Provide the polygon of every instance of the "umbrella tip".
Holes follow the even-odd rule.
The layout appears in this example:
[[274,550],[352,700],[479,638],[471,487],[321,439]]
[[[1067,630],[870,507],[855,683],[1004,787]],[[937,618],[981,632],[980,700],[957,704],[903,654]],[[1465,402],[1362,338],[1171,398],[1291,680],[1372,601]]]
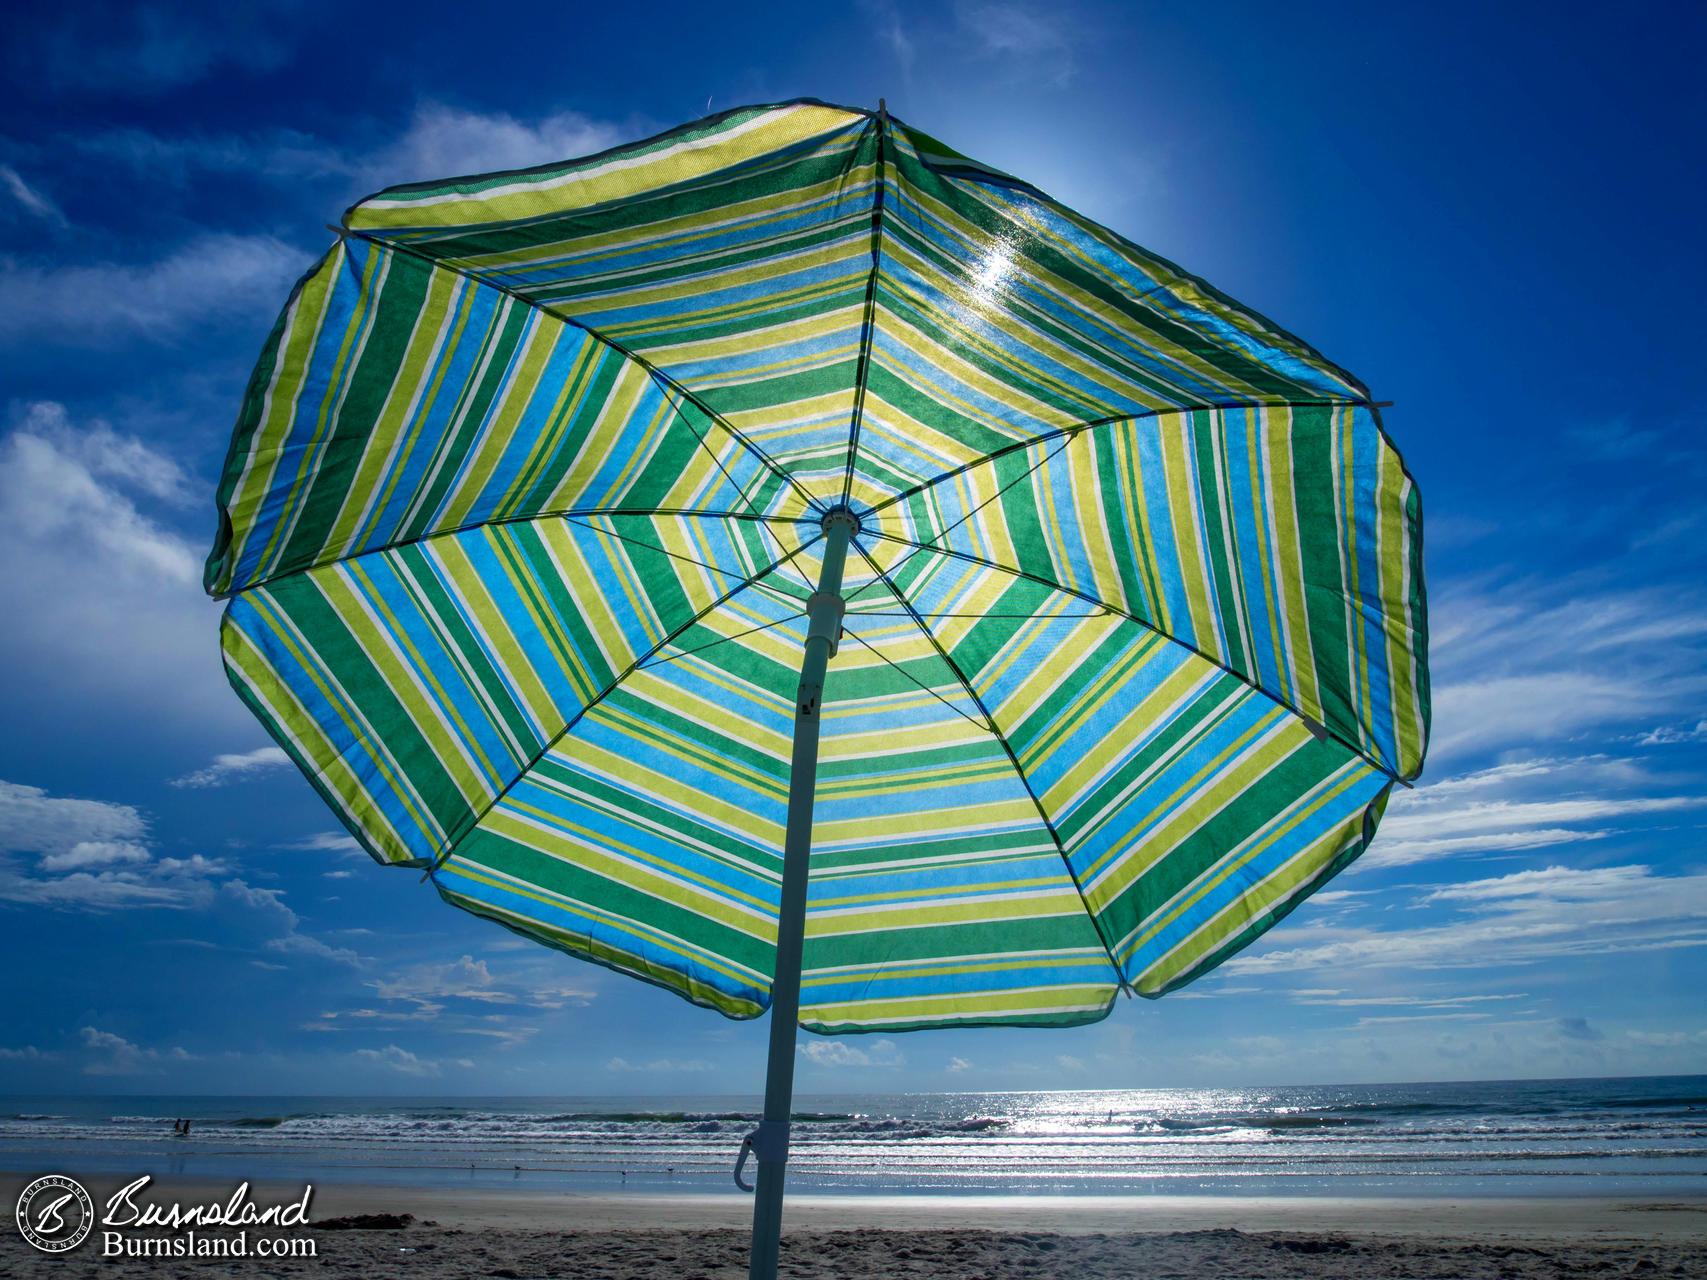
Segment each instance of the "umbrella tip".
[[879,103],[879,111],[880,115],[887,115],[886,104],[886,100],[880,96]]

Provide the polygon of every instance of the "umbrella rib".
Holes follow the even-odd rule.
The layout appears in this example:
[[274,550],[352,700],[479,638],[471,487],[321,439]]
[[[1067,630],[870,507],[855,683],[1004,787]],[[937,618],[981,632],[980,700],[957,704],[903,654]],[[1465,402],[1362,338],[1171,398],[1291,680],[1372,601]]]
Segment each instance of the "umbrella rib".
[[[918,613],[918,617],[928,619],[978,619],[1040,620],[1074,619],[1107,616],[1107,611],[1100,608],[1086,613],[1069,613],[1047,614],[1042,613],[958,612]],[[912,617],[911,613],[902,611],[864,610],[848,610],[847,617]]]
[[926,637],[988,723],[989,731],[1008,759],[1057,850],[1063,866],[1074,885],[1089,920],[1110,961],[1121,990],[1129,990],[1125,975],[1085,895],[1084,888],[1072,866],[1059,835],[1006,738],[1001,732],[988,708],[969,680],[917,611],[856,538],[851,541],[871,568]]
[[893,495],[860,514],[862,518],[881,512],[924,491],[1001,457],[1066,436],[1129,421],[1136,422],[1172,414],[1211,411],[1227,412],[1253,409],[1288,408],[1374,407],[1374,403],[1366,400],[1322,400],[1274,402],[1251,401],[1228,404],[1189,404],[1134,413],[1122,413],[1054,429],[991,451]]
[[569,523],[596,533],[616,538],[621,541],[657,552],[673,559],[701,568],[725,581],[736,576],[726,570],[667,549],[647,541],[609,529],[604,529],[589,523],[583,518],[565,516],[560,518]]
[[858,443],[861,430],[875,326],[876,293],[881,265],[882,219],[884,210],[886,137],[888,125],[887,109],[881,107],[868,126],[876,130],[878,147],[876,192],[871,221],[871,265],[866,288],[861,339],[855,378],[855,393],[850,422],[850,435],[841,504],[848,505],[855,468]]
[[580,517],[637,516],[667,516],[745,520],[763,523],[800,524],[800,518],[761,515],[749,512],[729,512],[679,508],[592,508],[583,510],[572,508],[566,511],[544,511],[509,517],[482,519],[365,549],[355,554],[313,563],[218,594],[214,599],[229,599],[245,591],[287,580],[298,575],[390,551],[394,551],[475,530],[556,519],[569,520]]
[[626,679],[673,641],[744,589],[753,585],[783,564],[794,559],[824,535],[809,539],[780,560],[774,561],[715,600],[665,636],[631,663],[567,720],[564,726],[535,752],[510,781],[503,786],[481,810],[466,820],[449,836],[424,876],[423,880],[438,870],[470,832],[475,829],[510,792],[590,711],[600,704]]
[[932,540],[933,544],[963,525],[986,507],[1001,498],[1006,492],[1027,480],[1041,468],[1056,457],[1070,444],[1076,433],[1067,433],[1053,450],[1041,457],[1021,475],[1016,477],[956,521],[939,531]]
[[994,725],[978,720],[956,707],[939,693],[909,673],[897,663],[888,658],[855,632],[844,628],[844,633],[923,691],[930,694],[945,706],[983,731],[995,734]]
[[1348,742],[1329,726],[1312,718],[1254,682],[1250,678],[1209,654],[1162,629],[1152,622],[1090,594],[1066,587],[1047,578],[966,553],[919,542],[893,534],[872,530],[874,536],[912,547],[918,551],[931,552],[988,568],[1100,606],[1110,613],[1135,623],[1168,641],[1188,650],[1300,719],[1313,736],[1331,738],[1358,758],[1409,790],[1413,785],[1361,748]]
[[787,623],[806,615],[804,611],[798,611],[781,618],[753,627],[729,636],[725,636],[701,646],[649,662],[644,663],[639,669],[648,670],[693,656],[719,646]]
[[[736,494],[746,498],[745,491],[729,472],[722,462],[716,451],[712,449],[705,437],[700,434],[687,417],[683,416],[682,421],[688,425],[690,431],[694,434],[696,441],[712,460]],[[681,403],[679,392],[675,403],[678,407]],[[729,430],[727,423],[724,427]]]
[[691,390],[621,342],[583,322],[530,299],[513,288],[446,261],[435,258],[413,247],[356,229],[333,226],[332,230],[341,236],[354,237],[416,258],[436,268],[448,271],[509,296],[529,308],[549,314],[563,323],[581,330],[642,368],[661,386],[693,404],[719,425],[779,478],[797,490],[810,507],[821,512],[824,508],[804,485]]

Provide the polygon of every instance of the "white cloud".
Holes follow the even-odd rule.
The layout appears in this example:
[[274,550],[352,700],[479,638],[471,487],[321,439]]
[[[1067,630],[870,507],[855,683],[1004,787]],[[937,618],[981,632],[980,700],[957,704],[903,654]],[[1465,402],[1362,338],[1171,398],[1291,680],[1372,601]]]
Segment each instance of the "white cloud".
[[49,198],[31,186],[9,165],[0,164],[0,187],[4,187],[14,200],[33,216],[56,228],[65,228],[68,224],[63,214]]
[[146,847],[131,841],[82,841],[63,852],[47,854],[39,862],[40,869],[49,872],[61,872],[116,864],[149,862],[152,856]]
[[280,748],[272,746],[259,748],[246,753],[224,753],[217,755],[212,763],[206,767],[170,781],[169,785],[180,788],[202,788],[222,786],[233,780],[290,765],[290,757]]
[[148,822],[135,807],[94,800],[54,797],[40,788],[0,781],[0,854],[37,854],[36,875],[21,872],[12,859],[0,859],[0,899],[41,906],[101,910],[144,906],[185,907],[205,897],[208,888],[205,882],[174,867],[153,863],[148,844]]
[[861,0],[860,7],[877,40],[894,55],[901,72],[903,82],[910,85],[917,50],[915,40],[903,23],[899,9],[891,0]]
[[40,906],[99,911],[135,907],[188,907],[199,897],[203,886],[197,883],[178,883],[148,878],[140,874],[126,871],[77,872],[50,879],[23,877],[8,869],[0,869],[0,899]]
[[144,839],[148,833],[148,822],[136,807],[95,800],[53,797],[41,788],[0,781],[0,851],[63,854],[81,844]]
[[58,455],[102,480],[110,480],[177,507],[189,507],[205,497],[179,463],[135,437],[119,434],[105,421],[95,420],[83,429],[76,426],[64,406],[54,401],[33,401],[17,407],[13,422],[20,434],[45,441]]
[[1648,867],[1625,865],[1591,869],[1576,869],[1558,866],[1436,888],[1423,897],[1422,902],[1447,901],[1485,902],[1542,895],[1575,900],[1591,900],[1620,895],[1649,883]]
[[180,535],[142,512],[139,500],[177,495],[187,484],[176,461],[145,443],[96,424],[80,430],[69,425],[61,405],[39,402],[14,410],[15,431],[0,441],[0,597],[13,602],[0,638],[0,662],[10,673],[4,700],[13,715],[30,706],[47,722],[100,705],[108,715],[141,722],[253,733],[253,721],[226,685],[218,653],[217,606],[200,591],[200,552]]
[[1640,761],[1609,756],[1579,756],[1516,761],[1455,776],[1394,796],[1372,847],[1356,867],[1360,870],[1406,865],[1465,854],[1512,853],[1610,837],[1631,830],[1636,822],[1654,815],[1686,812],[1707,806],[1707,798],[1698,794],[1656,795],[1668,781],[1648,774]]
[[[363,1049],[355,1051],[355,1057],[363,1063],[384,1067],[408,1075],[418,1077],[436,1077],[442,1074],[442,1068],[445,1062],[421,1058],[393,1043],[380,1050]],[[450,1059],[447,1064],[470,1069],[474,1064],[466,1059]]]
[[282,890],[254,886],[236,878],[217,884],[215,880],[230,873],[226,863],[197,854],[184,858],[153,858],[146,822],[134,808],[97,801],[53,798],[40,789],[0,782],[0,853],[27,852],[40,854],[35,875],[24,874],[8,861],[0,861],[0,899],[48,907],[99,911],[146,907],[202,910],[222,901],[249,909],[281,933],[261,943],[268,950],[359,966],[365,962],[356,952],[299,932],[300,918],[283,900]]
[[1352,996],[1337,990],[1321,990],[1299,989],[1288,993],[1292,1003],[1310,1006],[1354,1007],[1415,1007],[1433,1009],[1451,1009],[1471,1004],[1529,998],[1527,993],[1509,993],[1431,997],[1412,995],[1386,995]]
[[[147,819],[135,807],[102,801],[51,796],[44,789],[0,781],[0,900],[64,909],[101,911],[146,907],[194,909],[208,908],[220,897],[269,917],[288,934],[294,933],[299,917],[283,903],[280,890],[255,888],[240,880],[214,881],[231,873],[224,861],[194,854],[186,858],[155,858]],[[15,854],[34,854],[37,863],[30,873],[19,868]]]
[[696,1073],[716,1070],[716,1064],[702,1059],[658,1059],[645,1062],[635,1063],[621,1057],[613,1057],[606,1062],[605,1070],[616,1073]]
[[1644,865],[1583,870],[1555,867],[1433,889],[1421,898],[1422,903],[1462,904],[1460,918],[1446,924],[1394,930],[1358,929],[1277,929],[1258,953],[1235,958],[1224,967],[1229,972],[1252,974],[1285,972],[1352,973],[1371,968],[1496,968],[1620,953],[1707,947],[1707,874],[1655,875]]
[[588,986],[566,986],[554,981],[533,984],[526,975],[495,977],[484,961],[465,955],[448,963],[415,965],[392,976],[368,983],[383,1000],[409,1002],[422,1007],[443,1008],[443,1001],[451,999],[468,1000],[487,1004],[556,1009],[571,1005],[584,1005],[597,994]]
[[288,931],[295,929],[301,918],[283,901],[283,890],[274,888],[263,888],[250,885],[240,880],[233,880],[221,886],[221,894],[233,902],[263,915],[274,917],[280,928]]
[[[193,584],[199,579],[199,558],[184,540],[141,514],[130,496],[102,481],[112,475],[98,476],[86,459],[97,450],[91,446],[112,433],[99,423],[80,438],[65,427],[63,407],[51,404],[35,404],[27,407],[20,427],[5,440],[0,461],[0,531],[10,540],[33,537],[38,543],[50,536],[81,536],[88,541],[83,553],[117,561],[158,583]],[[126,449],[150,459],[161,472],[176,465],[141,442],[128,439]]]
[[533,121],[522,120],[502,112],[481,113],[429,102],[418,105],[407,130],[394,143],[354,161],[349,171],[362,184],[372,190],[391,185],[542,165],[596,153],[636,136],[635,130],[571,111],[558,112]]
[[177,1065],[194,1062],[197,1058],[179,1046],[164,1050],[140,1047],[118,1035],[89,1026],[80,1028],[79,1037],[90,1054],[83,1067],[84,1074],[94,1075],[124,1075],[157,1074]]
[[952,1056],[944,1069],[949,1073],[961,1073],[972,1069],[974,1064],[963,1057]]
[[1707,742],[1707,717],[1697,723],[1692,729],[1674,726],[1660,726],[1636,738],[1637,743],[1644,746],[1669,745],[1698,742]]
[[321,832],[298,840],[275,844],[274,848],[293,851],[326,851],[364,860],[371,861],[370,857],[354,837],[343,831]]
[[566,110],[527,120],[502,112],[477,112],[426,100],[416,105],[408,125],[383,145],[364,151],[296,131],[276,130],[248,135],[197,135],[166,137],[138,129],[124,129],[70,139],[68,145],[102,160],[182,182],[193,172],[231,173],[283,182],[336,181],[345,199],[353,199],[393,185],[548,164],[593,154],[654,131],[644,120],[621,124]]
[[364,962],[359,954],[348,948],[335,947],[316,937],[295,932],[291,932],[281,937],[270,939],[264,944],[267,950],[284,954],[307,956],[359,968]]
[[816,1066],[830,1068],[857,1067],[896,1067],[904,1064],[905,1059],[893,1040],[881,1037],[860,1048],[844,1039],[814,1039],[798,1045],[798,1052]]
[[961,0],[953,6],[960,37],[969,41],[973,53],[1002,65],[1014,79],[1043,80],[1062,86],[1071,80],[1076,70],[1076,50],[1084,34],[1061,7],[1010,0]]
[[162,342],[174,339],[191,329],[244,315],[269,316],[281,306],[291,283],[309,265],[306,253],[270,236],[205,233],[152,262],[34,265],[15,259],[0,259],[0,288],[8,302],[0,312],[0,342],[27,343],[36,349],[46,343],[99,348],[121,339]]
[[1429,748],[1431,764],[1517,745],[1532,749],[1601,728],[1655,721],[1699,711],[1707,695],[1707,601],[1699,586],[1679,584],[1627,590],[1609,589],[1566,579],[1536,584],[1458,583],[1435,591],[1431,604],[1435,734]]

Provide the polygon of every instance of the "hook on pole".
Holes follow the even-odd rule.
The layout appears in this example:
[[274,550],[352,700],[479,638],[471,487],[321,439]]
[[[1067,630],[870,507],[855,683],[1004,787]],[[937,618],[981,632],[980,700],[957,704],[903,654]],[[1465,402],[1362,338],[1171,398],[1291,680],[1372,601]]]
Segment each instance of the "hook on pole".
[[756,1130],[744,1136],[733,1174],[735,1184],[744,1191],[753,1192],[756,1186],[743,1181],[742,1172],[750,1155],[761,1163],[782,1164],[787,1162],[789,1144],[790,1124],[786,1121],[762,1121]]

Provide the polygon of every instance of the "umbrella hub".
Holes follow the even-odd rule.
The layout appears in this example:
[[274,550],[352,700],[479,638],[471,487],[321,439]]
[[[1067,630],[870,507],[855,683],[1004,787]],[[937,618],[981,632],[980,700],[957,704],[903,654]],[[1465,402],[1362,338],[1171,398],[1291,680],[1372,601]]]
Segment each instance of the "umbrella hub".
[[826,536],[831,536],[837,526],[845,531],[845,536],[849,538],[857,535],[861,530],[861,522],[850,506],[842,503],[826,510],[821,519],[821,526]]

